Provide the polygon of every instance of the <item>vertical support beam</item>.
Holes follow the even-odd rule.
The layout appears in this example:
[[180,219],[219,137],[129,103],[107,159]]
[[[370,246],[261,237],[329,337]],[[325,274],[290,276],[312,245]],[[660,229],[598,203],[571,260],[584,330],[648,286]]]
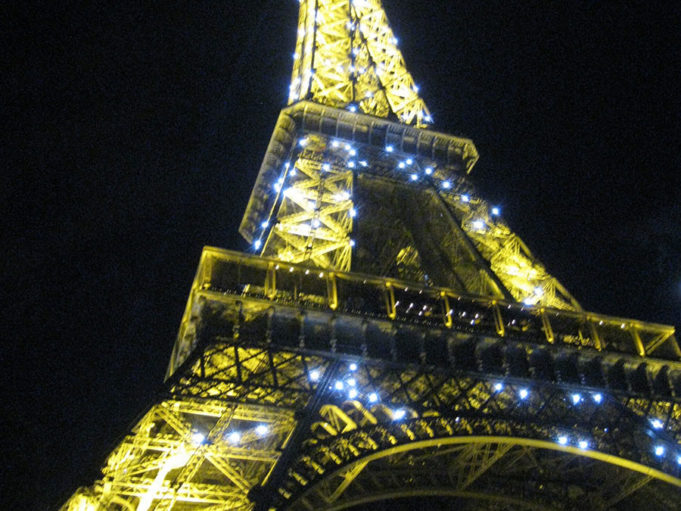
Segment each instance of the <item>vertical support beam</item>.
[[542,307],[540,310],[540,314],[542,322],[543,328],[547,341],[552,345],[555,341],[555,336],[551,325],[548,317],[544,308]]
[[452,315],[451,314],[451,308],[447,294],[442,290],[441,295],[443,301],[444,311],[444,323],[447,328],[451,329],[453,325]]
[[338,298],[336,280],[334,272],[328,272],[326,277],[327,291],[327,295],[328,305],[330,309],[335,311],[338,306]]
[[492,309],[494,317],[496,330],[497,334],[502,338],[505,334],[505,328],[503,320],[500,309],[496,300],[492,301]]
[[639,356],[644,357],[646,356],[646,351],[642,341],[640,335],[636,326],[632,325],[629,329],[631,335],[637,352]]
[[396,311],[394,291],[391,283],[387,281],[386,286],[386,291],[385,295],[386,303],[386,310],[387,314],[390,319],[396,319]]
[[586,321],[588,325],[591,336],[594,343],[595,348],[599,351],[603,351],[603,344],[599,334],[593,322],[590,318],[586,317]]
[[249,493],[249,498],[254,504],[254,511],[268,511],[277,497],[277,490],[285,477],[291,462],[300,451],[302,443],[309,435],[311,425],[315,419],[321,406],[325,401],[333,380],[339,371],[341,361],[335,361],[328,366],[318,384],[315,392],[310,398],[304,408],[296,413],[300,419],[296,424],[282,453],[272,470],[259,486],[253,487]]

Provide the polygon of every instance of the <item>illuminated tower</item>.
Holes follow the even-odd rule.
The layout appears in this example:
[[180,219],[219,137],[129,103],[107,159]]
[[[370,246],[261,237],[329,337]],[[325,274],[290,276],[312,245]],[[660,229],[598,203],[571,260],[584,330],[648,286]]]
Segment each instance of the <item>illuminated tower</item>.
[[403,61],[379,0],[302,0],[288,106],[280,113],[240,228],[255,253],[246,254],[205,247],[169,365],[164,396],[153,404],[108,458],[99,481],[78,490],[62,509],[70,511],[115,510],[160,511],[257,509],[336,510],[399,497],[438,496],[455,500],[457,509],[678,509],[681,481],[681,355],[672,327],[586,312],[559,282],[552,277],[475,189],[468,177],[478,157],[472,141],[429,130],[430,115]]

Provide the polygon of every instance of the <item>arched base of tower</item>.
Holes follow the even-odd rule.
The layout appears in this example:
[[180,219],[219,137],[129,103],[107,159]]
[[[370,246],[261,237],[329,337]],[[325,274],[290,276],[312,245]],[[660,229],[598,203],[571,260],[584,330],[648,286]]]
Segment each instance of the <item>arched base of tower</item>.
[[391,500],[390,509],[411,509],[420,501],[436,503],[434,509],[516,510],[637,509],[676,509],[681,482],[663,474],[615,457],[593,452],[576,453],[574,449],[552,446],[547,443],[524,439],[486,440],[482,438],[467,439],[454,437],[433,442],[419,442],[360,459],[323,478],[290,503],[289,510],[321,510],[330,511],[374,509],[377,503]]

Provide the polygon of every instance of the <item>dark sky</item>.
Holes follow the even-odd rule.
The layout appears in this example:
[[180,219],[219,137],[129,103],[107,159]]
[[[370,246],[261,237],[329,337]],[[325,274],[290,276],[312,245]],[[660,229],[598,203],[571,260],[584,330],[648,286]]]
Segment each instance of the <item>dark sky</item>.
[[[0,498],[8,508],[35,509],[57,508],[78,485],[92,483],[107,453],[160,387],[202,245],[246,249],[236,231],[288,86],[296,26],[298,1],[178,1],[93,2],[25,3],[3,15],[5,105],[0,189],[3,248],[0,269],[3,297],[2,398],[3,461],[0,465]],[[668,3],[411,0],[385,0],[385,6],[410,70],[435,119],[435,129],[473,138],[482,157],[471,175],[483,195],[502,206],[505,219],[586,309],[681,326],[681,73],[681,9]]]

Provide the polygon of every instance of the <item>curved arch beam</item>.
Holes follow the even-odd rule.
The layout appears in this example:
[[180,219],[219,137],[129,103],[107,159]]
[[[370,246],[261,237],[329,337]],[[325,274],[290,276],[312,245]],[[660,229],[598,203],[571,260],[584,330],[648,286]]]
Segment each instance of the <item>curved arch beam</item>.
[[554,508],[550,508],[539,504],[527,502],[516,498],[500,495],[468,491],[457,491],[450,488],[438,487],[431,488],[420,488],[405,490],[393,490],[374,494],[364,497],[346,501],[336,506],[326,508],[325,511],[341,511],[355,506],[368,504],[384,500],[390,500],[402,498],[423,497],[444,497],[483,500],[521,506],[526,509],[530,509],[540,511],[554,511]]
[[[611,465],[633,471],[677,487],[681,489],[681,479],[661,471],[633,461],[602,452],[569,446],[563,446],[550,441],[519,437],[489,436],[462,436],[432,439],[408,442],[381,450],[355,459],[351,462],[315,481],[298,496],[291,501],[291,505],[313,492],[324,480],[328,480],[348,472],[361,465],[367,465],[371,462],[399,454],[414,450],[465,444],[492,444],[520,446],[562,452],[570,455],[593,459]],[[382,493],[369,495],[361,499],[374,499],[366,502],[384,499],[379,497]],[[385,492],[397,495],[400,491],[407,492],[409,496],[418,496],[407,490],[392,490]],[[328,509],[343,509],[347,507],[344,502]]]

